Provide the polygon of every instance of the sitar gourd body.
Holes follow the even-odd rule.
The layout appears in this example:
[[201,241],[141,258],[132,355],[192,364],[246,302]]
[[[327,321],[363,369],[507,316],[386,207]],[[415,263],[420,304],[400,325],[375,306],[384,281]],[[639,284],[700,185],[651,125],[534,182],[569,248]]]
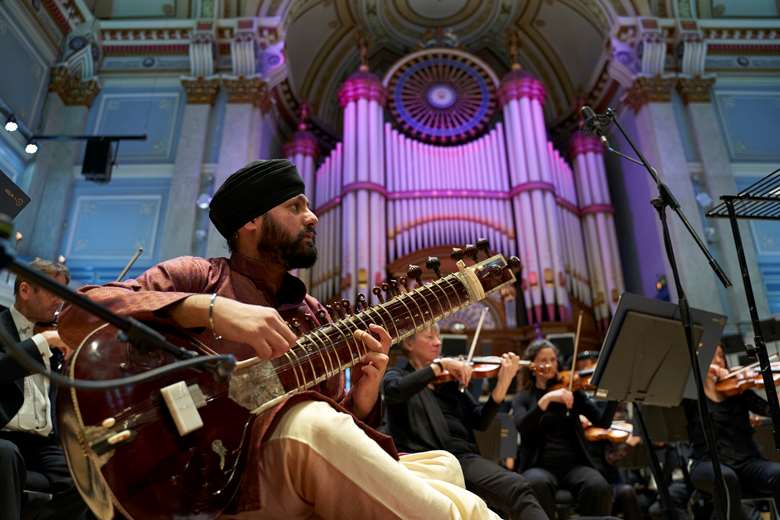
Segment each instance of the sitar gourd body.
[[[177,518],[212,519],[225,510],[236,495],[243,471],[253,419],[293,394],[313,387],[359,362],[365,350],[351,335],[355,329],[367,330],[369,322],[382,325],[397,342],[424,326],[484,298],[488,293],[516,281],[509,263],[499,254],[469,267],[459,261],[460,271],[395,296],[387,301],[304,333],[289,352],[273,361],[243,360],[226,381],[202,371],[187,369],[141,384],[126,386],[107,391],[87,391],[72,389],[59,392],[58,419],[66,458],[80,493],[98,518],[113,518],[117,511],[128,519],[149,520]],[[119,339],[115,329],[105,325],[87,336],[72,357],[67,371],[73,378],[99,380],[112,379],[140,373],[175,361],[170,354],[136,347]],[[160,389],[183,383],[202,422],[202,426],[182,434]],[[219,349],[216,345],[205,345],[182,331],[161,331],[174,344],[206,355]],[[514,258],[511,267],[518,265]]]

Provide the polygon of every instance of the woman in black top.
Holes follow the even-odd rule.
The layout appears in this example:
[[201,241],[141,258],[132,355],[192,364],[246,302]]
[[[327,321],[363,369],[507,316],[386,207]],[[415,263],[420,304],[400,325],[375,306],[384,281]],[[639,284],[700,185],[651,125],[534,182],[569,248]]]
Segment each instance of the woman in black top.
[[596,469],[585,447],[585,441],[579,415],[585,415],[595,426],[608,426],[617,403],[612,403],[602,410],[582,391],[571,392],[567,389],[549,391],[545,390],[557,381],[559,351],[553,344],[546,340],[536,340],[526,350],[524,358],[533,361],[536,366],[545,365],[550,368],[533,373],[523,369],[523,388],[516,396],[513,402],[514,421],[520,434],[520,446],[518,454],[518,470],[530,481],[536,495],[545,511],[552,517],[555,511],[555,494],[558,488],[568,489],[576,498],[578,512],[582,515],[608,515],[612,508],[612,487]]
[[[500,513],[510,512],[513,519],[534,520],[547,520],[547,516],[535,498],[527,481],[519,475],[481,456],[477,448],[473,430],[484,430],[490,425],[519,367],[519,358],[514,354],[504,354],[496,385],[486,403],[478,404],[468,391],[459,392],[459,383],[468,384],[471,372],[470,366],[456,359],[439,357],[441,344],[438,328],[434,326],[404,341],[403,346],[407,356],[398,366],[388,369],[383,379],[383,395],[387,410],[388,428],[400,452],[415,452],[433,450],[447,450],[458,459],[463,472],[466,488],[484,499],[492,509]],[[430,384],[445,370],[455,376],[458,380],[434,386]]]
[[[704,385],[708,408],[714,424],[721,467],[728,493],[729,519],[746,519],[740,503],[744,491],[748,491],[752,496],[765,496],[774,498],[776,504],[780,504],[780,463],[769,461],[761,454],[753,438],[754,430],[750,422],[750,412],[763,416],[769,416],[769,403],[752,390],[747,390],[738,395],[726,397],[716,390],[716,381],[728,373],[725,357],[722,348],[718,345]],[[688,420],[688,429],[693,451],[691,456],[693,463],[690,473],[691,479],[696,488],[711,494],[714,487],[714,470],[706,447],[705,438],[700,422],[696,402],[685,400],[684,405]]]

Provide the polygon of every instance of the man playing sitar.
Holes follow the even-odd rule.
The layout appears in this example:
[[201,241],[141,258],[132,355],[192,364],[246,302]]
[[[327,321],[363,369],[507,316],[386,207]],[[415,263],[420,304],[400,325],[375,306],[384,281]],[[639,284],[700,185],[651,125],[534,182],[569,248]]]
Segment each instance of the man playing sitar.
[[[311,390],[284,398],[252,422],[241,486],[229,512],[244,517],[273,518],[495,518],[481,499],[463,489],[463,477],[456,458],[439,451],[399,458],[390,439],[371,428],[380,422],[379,388],[387,363],[391,337],[383,327],[372,324],[367,329],[353,333],[365,352],[355,367],[358,377],[350,393],[345,395],[343,372],[321,383]],[[210,220],[228,241],[231,258],[181,257],[156,265],[134,280],[81,289],[86,295],[117,313],[162,326],[173,326],[189,330],[219,353],[230,353],[240,360],[256,356],[264,360],[285,356],[298,339],[279,313],[296,308],[315,327],[328,318],[322,306],[307,293],[303,283],[287,271],[309,267],[316,261],[315,229],[317,218],[308,205],[302,180],[294,166],[286,160],[255,161],[231,175],[215,193],[210,206]],[[94,317],[72,307],[62,313],[59,330],[64,340],[75,347],[100,324]]]

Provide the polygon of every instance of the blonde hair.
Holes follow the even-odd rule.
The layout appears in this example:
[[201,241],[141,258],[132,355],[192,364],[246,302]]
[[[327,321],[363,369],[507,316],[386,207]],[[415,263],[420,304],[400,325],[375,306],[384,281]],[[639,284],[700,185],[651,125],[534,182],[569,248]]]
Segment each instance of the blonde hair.
[[402,350],[409,352],[409,342],[413,341],[417,336],[418,334],[428,332],[434,332],[439,335],[440,329],[438,323],[434,322],[430,324],[425,326],[410,336],[404,339],[401,343]]

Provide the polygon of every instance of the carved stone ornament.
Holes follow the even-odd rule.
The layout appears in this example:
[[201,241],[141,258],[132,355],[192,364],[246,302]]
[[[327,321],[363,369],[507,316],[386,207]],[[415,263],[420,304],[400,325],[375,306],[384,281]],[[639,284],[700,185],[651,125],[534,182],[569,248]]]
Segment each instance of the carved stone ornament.
[[697,76],[690,78],[679,78],[677,84],[677,89],[683,101],[686,105],[690,103],[707,103],[711,101],[711,91],[715,82],[715,78],[708,78]]
[[265,82],[260,77],[246,77],[240,76],[233,78],[223,78],[222,82],[227,94],[229,103],[248,103],[253,104],[265,110],[268,102],[268,94]]
[[213,105],[219,90],[220,82],[218,78],[214,78],[208,79],[201,76],[196,78],[182,78],[181,82],[186,94],[187,104],[206,104]]
[[623,96],[622,101],[637,113],[645,104],[653,102],[670,102],[672,92],[675,82],[675,78],[665,78],[658,76],[652,77],[640,77],[636,78],[633,84],[627,90]]
[[66,67],[59,66],[52,68],[50,78],[49,91],[58,94],[61,99],[66,106],[83,106],[90,107],[95,98],[100,93],[100,84],[97,78],[91,79],[83,82],[76,73],[72,72]]

